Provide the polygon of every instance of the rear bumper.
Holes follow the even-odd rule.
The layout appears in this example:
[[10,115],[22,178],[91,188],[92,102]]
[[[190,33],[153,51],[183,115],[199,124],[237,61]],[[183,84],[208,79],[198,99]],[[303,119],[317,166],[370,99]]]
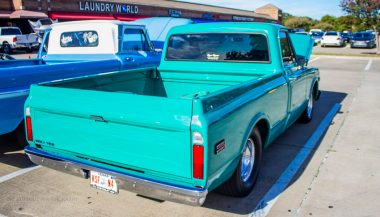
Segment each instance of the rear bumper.
[[112,176],[115,178],[119,188],[125,190],[149,197],[195,206],[201,206],[204,202],[208,193],[207,189],[190,189],[144,179],[117,172],[104,169],[99,167],[68,160],[54,156],[27,145],[25,151],[30,159],[33,163],[66,173],[83,178],[88,178],[88,171],[94,171],[101,172]]

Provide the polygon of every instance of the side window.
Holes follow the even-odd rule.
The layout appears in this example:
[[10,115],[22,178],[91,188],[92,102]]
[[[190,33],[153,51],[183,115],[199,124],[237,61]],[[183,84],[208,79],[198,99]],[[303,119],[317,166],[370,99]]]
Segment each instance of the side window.
[[125,29],[124,32],[122,42],[122,50],[123,52],[138,51],[150,51],[150,48],[147,40],[143,30],[141,29]]
[[292,48],[290,42],[290,40],[286,32],[280,32],[280,43],[281,47],[282,57],[284,64],[290,64],[294,62],[295,60],[295,59]]

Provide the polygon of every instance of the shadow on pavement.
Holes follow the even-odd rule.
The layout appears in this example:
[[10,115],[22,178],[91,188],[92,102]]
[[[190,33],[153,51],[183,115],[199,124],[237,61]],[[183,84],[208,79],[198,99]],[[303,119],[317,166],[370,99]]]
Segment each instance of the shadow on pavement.
[[0,164],[5,164],[16,167],[21,168],[25,168],[29,167],[34,164],[32,163],[24,152],[22,147],[18,145],[16,140],[14,136],[11,134],[0,135]]
[[[238,214],[248,214],[252,212],[260,201],[289,165],[317,128],[327,114],[336,103],[340,103],[346,98],[347,94],[345,93],[323,91],[319,101],[316,102],[315,107],[316,108],[312,122],[308,124],[301,124],[297,123],[293,125],[287,130],[266,149],[263,154],[263,159],[261,171],[256,185],[251,194],[244,198],[235,198],[222,195],[214,192],[210,192],[203,207]],[[296,174],[292,181],[287,187],[291,186],[303,173],[304,169],[306,168],[315,152],[318,148],[323,137],[318,142],[314,149]]]

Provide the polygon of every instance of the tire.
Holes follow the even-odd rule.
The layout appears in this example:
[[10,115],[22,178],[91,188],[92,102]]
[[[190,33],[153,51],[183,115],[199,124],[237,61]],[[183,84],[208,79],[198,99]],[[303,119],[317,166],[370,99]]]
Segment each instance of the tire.
[[[262,141],[260,133],[256,126],[252,131],[250,136],[247,141],[240,159],[238,166],[233,174],[223,185],[219,187],[218,192],[227,195],[235,197],[245,197],[250,193],[254,186],[257,180],[260,168],[261,161],[262,155]],[[252,156],[252,152],[250,152],[248,147],[254,147],[253,156],[254,156],[252,164],[244,164],[245,160],[250,159],[245,157],[248,154]],[[252,157],[251,160],[252,163]]]
[[3,43],[2,50],[3,48],[3,53],[7,54],[11,54],[12,52],[10,45],[7,43]]
[[306,108],[299,119],[301,123],[308,123],[312,120],[314,113],[314,105],[315,101],[314,90],[313,88],[313,92],[312,92],[308,102],[308,104]]
[[25,130],[24,121],[22,121],[18,127],[17,127],[15,131],[15,135],[17,143],[18,146],[22,148],[24,148],[28,145],[30,144],[27,142]]

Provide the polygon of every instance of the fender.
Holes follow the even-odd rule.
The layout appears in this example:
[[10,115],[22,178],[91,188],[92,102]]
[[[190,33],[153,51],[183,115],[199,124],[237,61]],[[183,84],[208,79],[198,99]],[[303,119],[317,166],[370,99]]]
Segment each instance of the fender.
[[[270,129],[273,127],[270,125],[269,118],[266,114],[261,112],[261,113],[256,114],[251,120],[249,124],[245,133],[244,134],[242,142],[240,146],[241,153],[242,153],[244,145],[245,145],[248,138],[249,138],[250,134],[255,126],[257,125],[257,123],[263,120],[266,122]],[[263,148],[268,144],[264,144],[269,140],[266,138],[261,138],[266,140],[263,143]],[[268,133],[267,137],[268,137],[270,133]]]

